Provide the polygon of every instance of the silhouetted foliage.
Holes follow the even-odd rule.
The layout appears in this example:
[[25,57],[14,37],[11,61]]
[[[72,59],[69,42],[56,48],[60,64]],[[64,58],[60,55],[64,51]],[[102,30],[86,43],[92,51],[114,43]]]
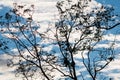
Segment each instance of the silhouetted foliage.
[[[94,8],[88,11],[87,8],[91,6],[88,4],[92,1],[88,0],[79,0],[77,1],[79,2],[75,3],[70,0],[65,0],[67,1],[61,1],[57,3],[57,7],[60,15],[60,19],[59,20],[56,24],[56,36],[58,43],[63,59],[63,66],[64,64],[66,69],[69,74],[69,77],[74,80],[77,80],[78,72],[77,74],[78,69],[75,68],[78,66],[80,66],[80,64],[76,62],[76,58],[73,56],[77,55],[82,57],[82,60],[78,62],[80,62],[82,61],[88,73],[92,80],[97,80],[100,72],[102,70],[114,59],[114,49],[113,45],[112,45],[107,48],[101,47],[102,48],[97,48],[97,44],[102,41],[102,36],[104,35],[105,31],[109,30],[119,25],[120,23],[112,24],[108,24],[110,23],[114,23],[115,21],[114,15],[115,16],[117,15],[113,14],[113,7],[109,6],[106,6],[102,5],[98,7],[97,6]],[[83,80],[86,77],[82,76],[81,76]]]
[[[5,21],[6,22],[0,23],[7,29],[2,33],[7,33],[8,35],[7,36],[10,40],[14,42],[14,46],[16,46],[15,51],[12,51],[16,54],[12,54],[13,58],[13,60],[9,60],[8,66],[17,66],[16,71],[16,76],[18,76],[22,74],[24,79],[28,80],[30,79],[32,80],[39,76],[39,79],[44,80],[53,80],[56,75],[55,73],[57,73],[60,75],[60,79],[78,80],[78,76],[81,79],[85,80],[84,73],[80,69],[76,68],[82,66],[86,69],[87,75],[93,80],[97,80],[100,75],[100,71],[104,69],[114,58],[114,44],[111,45],[107,48],[101,47],[97,47],[103,39],[104,33],[108,30],[112,29],[120,24],[120,23],[113,24],[115,21],[114,15],[112,12],[114,11],[113,7],[109,6],[106,6],[102,5],[98,7],[95,7],[89,11],[87,11],[87,8],[90,7],[89,2],[90,4],[92,0],[79,0],[76,2],[69,0],[65,0],[67,1],[58,1],[56,5],[57,8],[59,12],[59,19],[55,24],[55,31],[53,31],[53,34],[49,34],[49,31],[52,31],[52,29],[47,29],[47,31],[42,33],[37,30],[41,27],[36,25],[33,19],[34,9],[34,5],[29,6],[31,7],[26,7],[26,5],[20,5],[16,3],[13,4],[14,8],[12,9],[4,15]],[[2,45],[6,45],[6,43],[0,41],[0,47],[1,49]],[[48,50],[49,45],[53,47],[50,51],[45,49],[46,47]],[[46,36],[47,34],[50,35],[54,35],[55,37],[56,38]],[[53,49],[58,49],[58,53],[57,51]],[[44,43],[48,41],[50,43]],[[76,57],[76,56],[78,56],[78,61]],[[5,49],[2,50],[6,51]],[[17,61],[14,60],[16,59]]]

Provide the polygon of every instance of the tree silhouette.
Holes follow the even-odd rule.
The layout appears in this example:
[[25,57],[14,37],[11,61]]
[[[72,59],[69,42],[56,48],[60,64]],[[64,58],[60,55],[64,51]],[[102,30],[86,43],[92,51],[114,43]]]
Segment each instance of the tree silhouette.
[[[88,12],[87,8],[91,6],[89,4],[92,2],[89,0],[83,0],[85,1],[80,0],[76,3],[75,3],[70,0],[65,0],[67,1],[62,1],[57,3],[57,7],[60,15],[60,19],[59,20],[56,24],[56,36],[60,50],[61,53],[63,58],[63,63],[67,69],[69,74],[70,78],[74,80],[77,80],[77,72],[76,67],[77,65],[81,66],[78,64],[76,64],[76,58],[73,56],[77,55],[81,55],[83,64],[91,78],[93,79],[91,80],[96,80],[99,75],[99,72],[107,66],[114,58],[114,49],[113,44],[107,48],[102,47],[100,48],[95,47],[101,42],[103,38],[102,38],[105,32],[106,31],[112,29],[120,24],[120,23],[112,24],[108,24],[110,23],[114,23],[116,19],[112,18],[117,15],[113,14],[113,7],[107,6],[101,5],[103,6],[97,7],[97,6],[90,11],[90,9]],[[82,77],[84,80],[83,76]]]
[[[59,73],[60,77],[60,79],[65,78],[63,79],[78,80],[79,78],[78,79],[79,75],[81,79],[85,80],[84,73],[80,71],[80,66],[83,66],[86,70],[88,76],[93,80],[97,80],[100,75],[100,71],[104,69],[114,58],[114,48],[113,44],[106,48],[104,47],[97,47],[103,40],[104,33],[109,30],[112,29],[120,24],[120,23],[113,24],[115,21],[114,15],[115,17],[116,15],[112,13],[114,11],[113,7],[107,6],[102,5],[98,7],[94,7],[90,10],[88,12],[88,7],[90,7],[90,3],[92,3],[92,0],[79,0],[75,3],[70,0],[65,0],[67,1],[58,1],[56,5],[57,8],[59,12],[59,19],[55,24],[54,31],[51,29],[47,29],[46,32],[40,32],[37,30],[41,27],[33,24],[36,23],[33,21],[34,5],[31,5],[28,9],[28,6],[26,9],[26,5],[20,5],[16,3],[14,3],[14,8],[5,14],[4,18],[6,19],[6,23],[2,24],[6,29],[5,33],[6,32],[9,34],[8,38],[12,41],[13,41],[17,51],[12,51],[16,54],[12,54],[13,58],[13,60],[9,60],[8,65],[9,66],[16,66],[16,77],[18,73],[19,74],[22,74],[24,79],[28,80],[30,79],[32,80],[36,78],[33,76],[39,76],[39,79],[43,80],[45,79],[50,80],[55,79],[53,78],[57,75],[54,73]],[[49,46],[53,46],[51,50],[46,50],[45,48],[49,49],[48,48]],[[50,35],[54,35],[54,37],[55,38],[46,36],[47,34]],[[54,34],[49,34],[52,30]],[[44,42],[49,42],[48,44]],[[59,52],[56,52],[56,48],[57,50]],[[76,56],[78,56],[78,60],[77,58]],[[1,43],[0,46],[1,48]],[[14,60],[16,59],[17,61]]]

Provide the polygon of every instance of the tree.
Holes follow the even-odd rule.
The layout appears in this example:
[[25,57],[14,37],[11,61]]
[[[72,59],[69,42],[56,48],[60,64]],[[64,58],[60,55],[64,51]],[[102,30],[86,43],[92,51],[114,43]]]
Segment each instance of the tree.
[[[38,30],[40,26],[35,25],[35,22],[33,21],[34,5],[31,5],[29,9],[28,7],[27,9],[25,5],[19,5],[16,3],[14,3],[14,8],[5,14],[6,23],[5,24],[1,26],[5,26],[7,30],[4,32],[8,32],[9,36],[7,36],[10,40],[14,42],[16,52],[12,51],[17,54],[12,54],[13,57],[19,61],[9,60],[8,66],[17,66],[16,71],[16,73],[21,74],[22,74],[25,79],[27,80],[35,78],[34,76],[38,75],[40,79],[45,80],[43,79],[50,80],[54,79],[55,75],[54,73],[58,72],[60,76],[60,80],[62,77],[64,78],[72,80],[78,80],[78,76],[79,77],[84,80],[85,80],[84,73],[80,71],[78,67],[82,66],[86,69],[87,73],[92,80],[96,80],[100,74],[100,71],[104,69],[114,58],[114,48],[113,44],[106,48],[102,47],[97,47],[97,45],[99,45],[103,38],[101,38],[105,35],[104,33],[108,30],[112,29],[120,24],[120,23],[112,24],[108,24],[110,23],[114,23],[115,21],[113,11],[113,7],[101,5],[102,6],[95,7],[88,11],[87,11],[90,6],[89,4],[93,1],[91,0],[78,0],[78,1],[74,3],[74,2],[70,0],[65,0],[67,1],[63,1],[57,2],[56,8],[57,7],[58,8],[60,19],[59,17],[59,21],[56,22],[54,29],[55,27],[55,29],[52,35],[56,36],[54,37],[47,37],[47,34],[53,30],[51,29],[47,29],[46,32],[39,32]],[[54,48],[48,51],[44,48],[48,48],[50,46],[55,47],[58,49],[58,53]],[[45,41],[49,42],[48,44],[43,42],[45,42]],[[77,56],[79,56],[77,61]]]
[[[75,55],[81,55],[82,61],[88,73],[92,79],[92,80],[96,80],[100,74],[99,74],[101,70],[103,70],[114,58],[114,49],[113,44],[106,48],[103,47],[97,48],[97,44],[102,41],[105,31],[109,30],[119,25],[120,25],[120,23],[112,24],[112,25],[108,23],[114,23],[116,19],[112,18],[116,15],[112,13],[114,9],[110,6],[106,6],[102,5],[97,7],[97,6],[91,10],[88,11],[87,7],[91,7],[89,4],[93,1],[89,0],[78,0],[78,2],[76,3],[72,2],[72,0],[65,0],[67,1],[62,1],[57,3],[57,7],[59,11],[60,17],[60,19],[58,23],[56,23],[56,36],[58,43],[63,59],[63,63],[67,69],[65,70],[68,70],[70,78],[74,80],[77,80],[77,73],[76,66],[78,65],[80,66],[76,61]],[[84,80],[83,76],[82,77]]]
[[[50,80],[48,76],[48,73],[46,73],[47,67],[44,67],[48,65],[46,63],[45,65],[42,63],[46,62],[44,60],[45,55],[47,58],[47,60],[52,59],[52,55],[48,55],[47,53],[42,50],[42,44],[38,42],[42,42],[44,38],[44,34],[42,34],[37,31],[40,26],[36,25],[32,17],[33,17],[34,9],[34,5],[27,6],[25,5],[20,5],[16,3],[13,3],[14,7],[14,8],[9,10],[9,11],[5,13],[5,16],[2,16],[3,22],[0,23],[4,23],[0,25],[5,27],[1,28],[3,29],[3,34],[7,34],[6,33],[9,35],[4,35],[8,38],[6,39],[10,39],[11,42],[13,42],[15,43],[11,45],[15,47],[10,51],[10,49],[8,49],[8,51],[3,47],[2,51],[9,54],[9,55],[13,56],[12,60],[9,60],[8,62],[8,66],[17,66],[16,71],[16,76],[23,75],[23,79],[25,78],[27,80],[35,78],[34,75],[36,75],[35,73],[38,71],[42,76],[39,78],[43,79],[43,75],[47,80]],[[5,43],[4,45],[1,45],[6,47]],[[5,17],[5,22],[4,20]]]

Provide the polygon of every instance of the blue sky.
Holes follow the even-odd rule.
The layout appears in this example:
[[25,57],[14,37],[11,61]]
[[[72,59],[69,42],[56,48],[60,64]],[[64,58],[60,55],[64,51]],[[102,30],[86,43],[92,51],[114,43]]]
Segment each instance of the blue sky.
[[109,4],[113,6],[115,8],[115,12],[120,13],[120,0],[95,0],[97,1],[104,4]]

